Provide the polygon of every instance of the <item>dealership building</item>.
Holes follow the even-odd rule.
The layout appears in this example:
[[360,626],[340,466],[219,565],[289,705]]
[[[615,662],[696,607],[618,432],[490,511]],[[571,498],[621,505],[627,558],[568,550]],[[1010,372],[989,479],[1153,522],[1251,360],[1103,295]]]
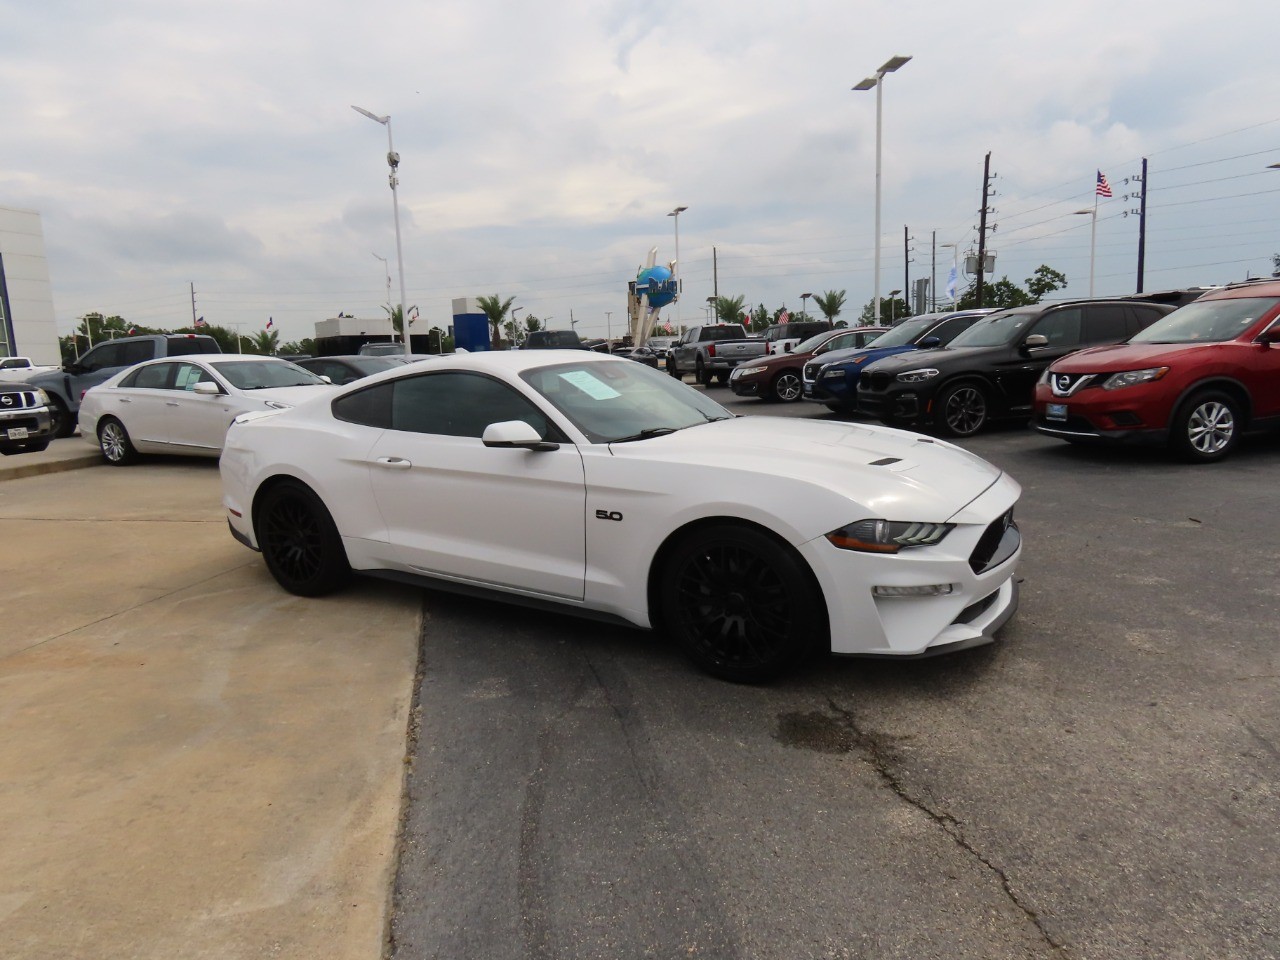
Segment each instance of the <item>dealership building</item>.
[[27,356],[37,365],[59,365],[61,361],[52,297],[51,285],[39,212],[0,206],[0,356]]

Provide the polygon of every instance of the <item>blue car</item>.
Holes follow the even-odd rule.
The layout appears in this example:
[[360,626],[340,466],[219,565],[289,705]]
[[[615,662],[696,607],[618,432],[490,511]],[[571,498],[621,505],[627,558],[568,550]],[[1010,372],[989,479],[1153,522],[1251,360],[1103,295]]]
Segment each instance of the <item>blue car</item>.
[[875,361],[909,351],[946,346],[951,340],[981,317],[995,312],[989,309],[919,315],[902,322],[877,338],[872,346],[826,354],[805,364],[802,371],[803,399],[826,404],[834,412],[852,412],[856,406],[858,380],[862,370]]

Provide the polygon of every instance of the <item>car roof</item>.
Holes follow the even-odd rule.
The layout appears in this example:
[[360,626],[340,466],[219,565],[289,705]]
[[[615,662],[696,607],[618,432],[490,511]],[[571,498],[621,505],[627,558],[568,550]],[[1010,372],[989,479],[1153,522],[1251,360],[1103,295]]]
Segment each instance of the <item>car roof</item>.
[[1242,282],[1226,286],[1207,293],[1199,299],[1207,300],[1266,297],[1280,297],[1280,279],[1269,278]]

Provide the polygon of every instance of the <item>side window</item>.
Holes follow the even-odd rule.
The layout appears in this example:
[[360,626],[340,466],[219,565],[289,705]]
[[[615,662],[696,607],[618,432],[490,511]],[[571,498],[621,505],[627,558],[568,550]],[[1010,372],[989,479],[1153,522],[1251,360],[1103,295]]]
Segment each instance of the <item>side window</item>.
[[1128,321],[1124,305],[1095,305],[1087,308],[1085,316],[1085,342],[1090,344],[1113,343],[1126,339],[1129,334]]
[[1127,336],[1131,336],[1149,326],[1157,320],[1166,315],[1165,311],[1142,305],[1128,305],[1126,308],[1128,313],[1127,320]]
[[156,356],[155,349],[156,345],[154,341],[146,340],[125,340],[120,345],[122,349],[122,365],[131,365],[152,359]]
[[333,401],[331,408],[336,419],[348,422],[384,429],[391,425],[391,412],[394,383],[385,383],[344,396]]
[[507,385],[479,374],[449,372],[401,379],[394,382],[390,425],[392,429],[420,433],[479,438],[490,423],[522,419],[546,438],[548,429],[546,418],[527,400]]
[[191,391],[196,383],[203,381],[216,383],[213,377],[202,368],[194,364],[184,362],[177,365],[177,372],[174,382],[174,388],[180,390]]
[[120,386],[127,387],[149,389],[164,389],[168,387],[170,378],[175,365],[170,363],[158,363],[140,367],[121,382]]
[[1048,340],[1050,346],[1073,346],[1081,343],[1081,307],[1072,307],[1051,311],[1040,319],[1029,333],[1044,335]]
[[314,371],[320,375],[329,377],[332,383],[338,385],[344,385],[359,379],[359,374],[352,371],[342,364],[332,361],[327,361],[318,365],[318,369]]
[[124,366],[122,349],[123,343],[109,343],[95,348],[82,358],[81,364],[87,372],[95,372],[114,367]]
[[832,338],[822,345],[816,352],[819,354],[838,350],[849,349],[859,345],[857,342],[857,335],[853,334],[844,334]]
[[219,352],[215,341],[205,336],[192,337],[176,336],[168,339],[167,346],[167,353],[171,356],[180,356],[185,355],[215,353]]
[[861,332],[856,335],[856,346],[865,346],[872,343],[879,336],[882,331],[877,331],[873,332]]

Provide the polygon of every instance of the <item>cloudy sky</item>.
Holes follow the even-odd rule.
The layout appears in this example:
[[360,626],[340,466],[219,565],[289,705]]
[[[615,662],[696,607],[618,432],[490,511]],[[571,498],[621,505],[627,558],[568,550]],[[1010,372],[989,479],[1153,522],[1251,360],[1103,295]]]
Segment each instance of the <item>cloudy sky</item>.
[[[977,6],[911,2],[708,0],[560,0],[532,5],[493,0],[248,2],[0,0],[1,204],[41,212],[60,329],[68,333],[81,313],[97,310],[155,327],[190,323],[192,283],[200,316],[253,333],[272,316],[286,341],[314,334],[314,322],[337,313],[384,317],[386,257],[397,289],[385,129],[351,110],[352,103],[389,116],[401,162],[399,191],[407,296],[429,324],[447,324],[452,297],[499,294],[531,313],[588,335],[621,330],[627,284],[652,245],[663,263],[674,256],[672,207],[687,206],[679,221],[684,323],[698,320],[714,287],[758,305],[798,307],[801,293],[846,290],[851,315],[873,295],[875,95],[849,89],[894,54],[914,57],[883,86],[882,293],[934,272],[943,288],[955,243],[962,253],[976,242],[984,154],[993,154],[996,274],[1021,282],[1042,262],[1067,274],[1070,294],[1089,293],[1091,219],[1096,169],[1108,175],[1116,197],[1099,202],[1094,279],[1098,295],[1135,290],[1138,229],[1132,179],[1150,158],[1146,289],[1217,283],[1269,273],[1280,239],[1280,156],[1280,59],[1274,55],[1275,0],[1035,3],[991,0]],[[913,239],[904,265],[904,225]]]

